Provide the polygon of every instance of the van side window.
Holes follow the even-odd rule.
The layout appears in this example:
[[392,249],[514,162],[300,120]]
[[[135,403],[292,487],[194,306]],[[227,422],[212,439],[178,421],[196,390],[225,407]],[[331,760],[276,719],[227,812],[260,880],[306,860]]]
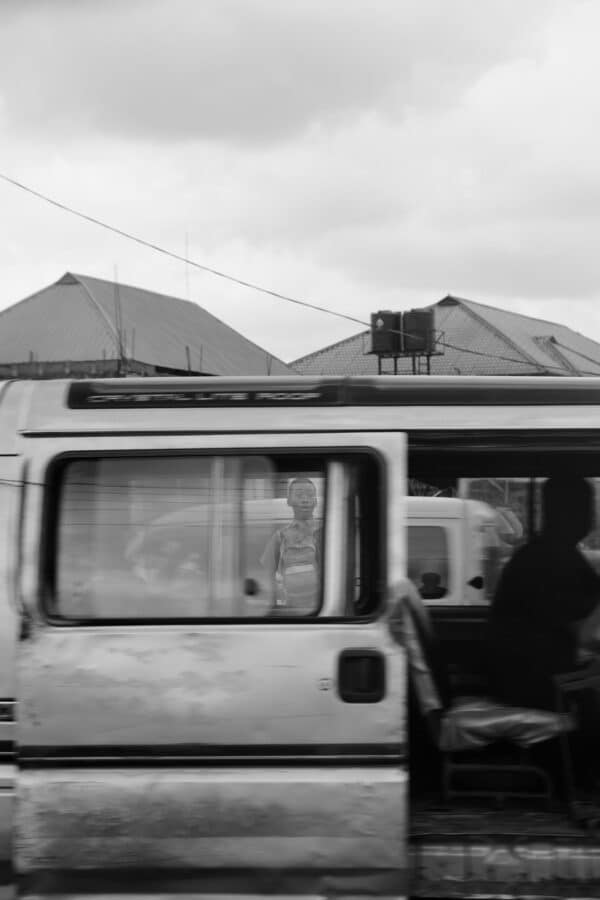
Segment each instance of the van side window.
[[[325,512],[330,466],[349,473],[347,481],[361,493],[373,483],[358,474],[370,467],[296,455],[269,456],[249,455],[120,456],[68,459],[60,464],[54,486],[54,508],[47,532],[54,536],[48,557],[45,597],[46,610],[55,619],[78,621],[174,621],[200,619],[297,619],[317,616],[323,605],[326,521]],[[356,610],[342,598],[354,591],[353,570],[341,562],[329,590],[335,598],[323,613],[329,616],[359,615],[374,607],[378,590],[369,590],[378,567],[370,549],[377,530],[370,526],[356,551],[362,559],[371,558],[373,564],[364,562],[361,594],[368,603]],[[348,491],[340,489],[334,540],[354,543],[349,515],[345,513]]]
[[69,461],[62,467],[57,494],[57,532],[51,591],[51,613],[61,618],[114,620],[314,616],[320,607],[323,564],[323,516],[326,479],[324,462],[304,459],[277,460],[261,456],[193,456],[89,458]]
[[440,599],[448,593],[449,560],[447,532],[443,527],[415,524],[409,525],[407,530],[408,536],[408,576],[417,587],[423,599],[428,600]]
[[[531,536],[540,532],[542,525],[542,492],[546,477],[527,477],[460,479],[459,488],[463,496],[482,498],[493,508],[496,516],[495,538],[499,551],[498,567],[500,571],[516,550]],[[587,560],[596,570],[600,572],[600,520],[598,513],[600,506],[600,480],[596,477],[587,477],[594,491],[595,525],[580,543],[580,548]]]

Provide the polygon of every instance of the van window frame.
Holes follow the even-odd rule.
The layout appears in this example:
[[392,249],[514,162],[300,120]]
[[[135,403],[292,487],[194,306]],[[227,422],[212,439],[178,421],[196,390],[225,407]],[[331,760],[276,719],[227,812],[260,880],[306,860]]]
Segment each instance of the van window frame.
[[[320,447],[317,439],[312,447],[293,446],[279,447],[274,446],[206,448],[131,449],[64,451],[55,455],[47,464],[43,481],[43,493],[41,517],[42,529],[38,575],[38,610],[46,624],[59,628],[86,627],[94,628],[217,625],[262,625],[345,624],[374,621],[380,617],[385,595],[385,579],[380,576],[387,571],[387,536],[385,504],[376,501],[375,516],[377,523],[377,535],[369,539],[371,544],[378,544],[371,582],[367,587],[373,596],[372,608],[364,614],[331,616],[320,616],[325,604],[325,570],[323,569],[320,603],[315,613],[309,616],[175,617],[121,617],[117,618],[81,617],[66,617],[57,614],[49,605],[55,601],[55,586],[61,487],[60,475],[70,461],[79,459],[208,457],[223,456],[260,456],[281,459],[285,457],[319,459],[324,465],[325,478],[328,462],[347,462],[356,458],[367,460],[373,465],[380,491],[378,497],[386,497],[386,469],[383,458],[376,448],[366,446]],[[328,491],[326,486],[323,511],[324,542],[327,538],[327,519]],[[346,567],[341,566],[339,575],[346,583],[346,593],[350,597],[353,585],[347,579]]]

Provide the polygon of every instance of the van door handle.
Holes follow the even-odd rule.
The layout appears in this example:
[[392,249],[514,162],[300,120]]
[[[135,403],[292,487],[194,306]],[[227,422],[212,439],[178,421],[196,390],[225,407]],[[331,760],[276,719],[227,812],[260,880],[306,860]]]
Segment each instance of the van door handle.
[[349,703],[376,703],[383,699],[386,691],[385,660],[383,654],[378,650],[370,648],[352,648],[343,650],[339,656],[337,686],[339,695],[342,701]]

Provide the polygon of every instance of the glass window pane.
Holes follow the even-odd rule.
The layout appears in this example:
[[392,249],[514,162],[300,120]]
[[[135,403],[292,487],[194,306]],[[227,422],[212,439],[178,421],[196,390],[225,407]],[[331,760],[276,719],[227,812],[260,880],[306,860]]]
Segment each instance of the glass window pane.
[[66,467],[60,506],[55,591],[56,612],[67,617],[131,618],[170,618],[205,615],[207,601],[210,535],[209,521],[205,513],[211,495],[212,461],[208,459],[121,458],[117,459],[89,459],[72,462]]
[[443,527],[413,524],[408,526],[408,575],[418,589],[424,599],[432,600],[444,597],[448,591],[448,576],[449,572],[448,549],[448,543],[446,531]]
[[270,598],[273,615],[314,615],[319,608],[322,581],[323,555],[323,501],[325,480],[321,472],[282,472],[274,486],[273,496],[268,500],[249,500],[245,502],[244,515],[247,526],[245,532],[245,576],[256,581],[260,588],[257,599],[262,595]]
[[534,486],[534,479],[527,477],[488,477],[484,478],[464,478],[460,480],[460,496],[466,499],[472,499],[484,502],[494,509],[496,516],[496,528],[499,539],[507,550],[506,556],[510,556],[516,547],[525,542],[528,535],[535,530],[535,523],[530,521],[530,493]]
[[182,457],[82,459],[68,463],[63,471],[59,505],[53,599],[53,612],[65,618],[120,619],[169,619],[315,615],[321,604],[324,469],[291,470],[266,457]]

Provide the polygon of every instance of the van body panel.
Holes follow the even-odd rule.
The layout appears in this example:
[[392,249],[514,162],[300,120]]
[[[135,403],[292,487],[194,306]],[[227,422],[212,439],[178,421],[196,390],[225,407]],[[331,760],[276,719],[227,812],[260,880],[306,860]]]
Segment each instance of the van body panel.
[[[448,415],[448,408],[442,405],[424,408],[316,407],[312,409],[300,408],[291,410],[277,409],[277,431],[292,433],[338,430],[356,432],[363,428],[367,431],[442,431],[450,433],[468,430],[481,431],[486,429],[520,431],[548,429],[595,429],[600,427],[600,407],[572,407],[469,407],[454,411],[451,419]],[[241,433],[250,428],[255,433],[269,433],[274,431],[274,410],[261,408],[241,411],[219,408],[187,411],[168,409],[153,417],[136,409],[62,413],[53,412],[51,408],[44,414],[42,410],[23,430],[24,437],[37,437],[101,435],[108,433],[139,434]]]
[[9,733],[12,729],[12,716],[4,703],[15,699],[15,657],[16,633],[18,617],[17,610],[19,600],[16,592],[19,545],[20,509],[22,496],[23,462],[17,457],[0,456],[0,744],[13,738]]
[[28,402],[33,390],[33,384],[27,381],[0,381],[0,420],[2,424],[0,431],[0,456],[14,456],[19,454],[20,433],[28,418]]
[[[196,749],[197,754],[219,753],[219,748],[265,748],[267,755],[290,746],[301,752],[322,745],[341,753],[357,744],[373,748],[404,747],[406,736],[404,717],[404,662],[382,619],[368,624],[254,623],[243,625],[203,624],[76,627],[34,626],[31,636],[20,648],[19,746],[21,754],[64,748],[66,755],[76,749],[92,754],[107,748],[147,747],[149,753]],[[378,648],[386,662],[386,695],[379,703],[343,703],[337,690],[337,668],[342,651],[354,648]]]
[[65,769],[23,772],[19,783],[16,858],[18,872],[26,872],[33,887],[35,873],[80,870],[110,871],[117,877],[139,869],[154,870],[158,880],[167,873],[203,870],[206,876],[225,883],[237,871],[247,879],[246,891],[259,888],[269,873],[285,884],[287,871],[311,875],[323,885],[339,871],[353,887],[386,877],[389,887],[401,892],[406,878],[404,793],[406,789],[406,772],[398,768],[271,767],[245,771],[219,767],[164,769]]
[[1,456],[0,461],[0,886],[10,877],[13,838],[16,776],[15,758],[16,668],[16,649],[18,618],[16,586],[17,579],[19,515],[21,501],[22,461],[17,457]]
[[[19,713],[17,728],[20,765],[15,829],[17,872],[33,892],[59,871],[109,867],[139,874],[150,866],[171,870],[213,871],[220,890],[228,869],[250,872],[258,887],[274,869],[285,884],[301,869],[314,886],[347,882],[350,895],[377,884],[385,893],[403,896],[406,877],[406,677],[404,653],[389,633],[385,608],[366,620],[318,617],[310,619],[100,623],[52,620],[45,612],[43,582],[46,530],[54,525],[45,515],[44,491],[50,489],[53,463],[67,454],[206,454],[257,452],[340,455],[358,451],[379,459],[387,494],[398,502],[386,504],[386,584],[391,585],[405,576],[405,444],[403,434],[338,434],[330,432],[314,434],[224,435],[94,436],[24,441],[30,466],[20,585],[27,620],[18,655]],[[378,655],[383,661],[386,688],[378,702],[349,702],[341,698],[339,664],[346,651]],[[335,609],[336,566],[325,547],[324,611]]]

